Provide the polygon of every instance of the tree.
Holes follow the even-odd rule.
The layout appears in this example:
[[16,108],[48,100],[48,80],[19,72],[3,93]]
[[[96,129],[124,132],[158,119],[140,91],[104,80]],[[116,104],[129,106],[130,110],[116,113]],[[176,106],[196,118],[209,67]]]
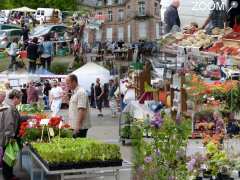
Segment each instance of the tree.
[[8,9],[20,7],[25,6],[27,6],[31,8],[36,9],[39,7],[48,7],[57,8],[64,11],[73,11],[77,9],[77,0],[17,0],[19,1],[13,0],[0,0],[0,9]]

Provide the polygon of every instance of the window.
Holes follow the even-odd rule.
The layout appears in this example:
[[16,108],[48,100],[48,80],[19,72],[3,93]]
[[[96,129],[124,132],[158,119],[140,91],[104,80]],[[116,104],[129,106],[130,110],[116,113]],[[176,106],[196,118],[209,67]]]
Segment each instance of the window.
[[102,39],[102,31],[101,30],[97,30],[96,33],[96,41],[101,41]]
[[102,6],[102,0],[98,0],[97,5],[98,6]]
[[123,40],[124,38],[124,28],[123,27],[119,27],[118,30],[118,40]]
[[102,14],[102,12],[98,12],[98,15],[101,16]]
[[145,39],[147,36],[147,27],[146,22],[140,22],[139,25],[139,39]]
[[112,11],[108,11],[108,21],[110,21],[111,22],[113,18],[112,13]]
[[128,28],[128,41],[130,44],[131,40],[131,27],[129,23]]
[[141,1],[139,3],[139,15],[141,16],[145,16],[145,2]]
[[131,17],[131,6],[129,4],[127,7],[127,16],[128,18]]
[[159,5],[158,2],[155,2],[154,7],[154,9],[155,15],[159,16],[159,11],[160,13],[159,9]]
[[118,4],[123,4],[123,0],[118,0]]
[[112,38],[113,30],[112,28],[107,28],[106,31],[106,40],[112,42]]
[[113,1],[112,3],[112,0],[107,0],[107,5],[112,5]]
[[123,9],[120,9],[118,12],[118,19],[119,21],[123,21],[124,19],[124,13]]
[[156,39],[160,39],[160,23],[156,23]]

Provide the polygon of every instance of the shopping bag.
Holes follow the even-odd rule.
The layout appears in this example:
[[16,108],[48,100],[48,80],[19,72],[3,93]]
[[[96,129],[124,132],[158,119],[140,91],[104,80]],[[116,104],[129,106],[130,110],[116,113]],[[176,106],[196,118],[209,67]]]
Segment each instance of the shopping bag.
[[12,142],[14,143],[8,143],[6,149],[4,153],[3,160],[8,166],[13,167],[15,165],[18,154],[20,150],[18,146],[17,142]]

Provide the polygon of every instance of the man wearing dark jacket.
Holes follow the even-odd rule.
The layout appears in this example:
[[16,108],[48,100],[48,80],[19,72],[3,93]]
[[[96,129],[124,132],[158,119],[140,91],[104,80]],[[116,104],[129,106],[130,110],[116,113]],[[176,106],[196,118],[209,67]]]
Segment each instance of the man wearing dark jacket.
[[237,22],[237,18],[239,18],[240,20],[240,0],[228,0],[228,8],[231,8],[233,5],[233,8],[229,11],[228,16],[228,23],[229,27],[233,28],[236,22]]
[[39,58],[38,49],[38,38],[34,37],[36,38],[33,38],[32,42],[29,43],[27,50],[27,54],[29,62],[29,66],[28,71],[30,73],[35,73],[36,69],[36,63],[38,56]]
[[172,1],[171,5],[167,8],[164,14],[164,21],[166,25],[165,29],[165,33],[169,33],[173,28],[176,28],[178,31],[180,28],[181,24],[178,12],[178,9],[180,5],[180,0],[172,0]]

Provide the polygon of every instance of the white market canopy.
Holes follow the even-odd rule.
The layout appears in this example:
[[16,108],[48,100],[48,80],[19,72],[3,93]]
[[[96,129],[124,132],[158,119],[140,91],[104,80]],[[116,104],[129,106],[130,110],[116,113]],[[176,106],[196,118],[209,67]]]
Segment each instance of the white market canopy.
[[90,91],[91,84],[94,83],[95,85],[97,77],[98,78],[100,78],[100,82],[102,86],[104,83],[108,83],[111,77],[110,76],[110,71],[103,67],[95,63],[90,62],[86,64],[73,72],[72,74],[75,74],[78,78],[79,85],[85,89],[85,90]]
[[22,7],[18,8],[12,9],[12,11],[21,12],[27,13],[28,12],[37,12],[35,11],[37,10],[26,7]]

